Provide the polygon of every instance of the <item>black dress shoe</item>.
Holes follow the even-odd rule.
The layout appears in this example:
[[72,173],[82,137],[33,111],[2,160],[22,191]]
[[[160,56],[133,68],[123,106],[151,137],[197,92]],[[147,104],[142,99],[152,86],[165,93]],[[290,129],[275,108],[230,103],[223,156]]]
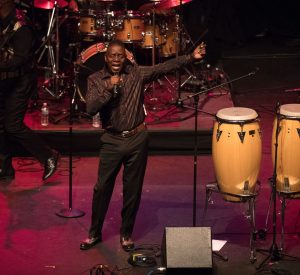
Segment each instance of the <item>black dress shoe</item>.
[[131,237],[125,236],[121,236],[120,241],[122,248],[124,251],[129,252],[133,250],[135,246],[133,240],[132,241]]
[[102,241],[102,238],[100,237],[88,237],[87,239],[83,241],[80,245],[80,250],[87,250],[91,248],[97,244],[98,243]]
[[47,159],[44,165],[44,169],[43,180],[45,180],[51,176],[52,175],[53,175],[57,168],[58,161],[59,157],[59,153],[55,151],[51,157]]

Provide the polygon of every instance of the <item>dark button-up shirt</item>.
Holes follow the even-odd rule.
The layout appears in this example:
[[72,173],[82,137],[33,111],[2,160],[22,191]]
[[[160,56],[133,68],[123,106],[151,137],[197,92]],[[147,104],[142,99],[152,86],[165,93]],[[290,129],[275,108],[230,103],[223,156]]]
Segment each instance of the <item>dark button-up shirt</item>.
[[88,79],[88,88],[86,97],[87,111],[89,114],[93,115],[100,111],[103,128],[108,129],[112,131],[119,132],[133,129],[143,122],[145,118],[144,104],[144,85],[158,78],[162,75],[179,68],[192,62],[193,58],[191,56],[185,55],[154,66],[140,66],[136,64],[126,64],[120,74],[122,81],[122,86],[119,96],[115,99],[110,83],[110,79],[112,75],[106,68],[91,75]]

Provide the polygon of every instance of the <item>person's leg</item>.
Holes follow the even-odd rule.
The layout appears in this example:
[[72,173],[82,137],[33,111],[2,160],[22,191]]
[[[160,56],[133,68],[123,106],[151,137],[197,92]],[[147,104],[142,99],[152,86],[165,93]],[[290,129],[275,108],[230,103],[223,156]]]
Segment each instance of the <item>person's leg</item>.
[[101,138],[100,158],[99,162],[98,173],[98,178],[93,190],[92,208],[91,223],[88,238],[81,242],[80,247],[81,250],[87,250],[91,248],[102,240],[102,229],[104,221],[109,205],[115,184],[115,180],[122,165],[122,159],[123,155],[122,151],[123,146],[122,145],[123,141],[118,138],[111,135],[107,133],[104,133]]
[[0,83],[0,179],[13,179],[15,174],[15,172],[12,165],[12,158],[11,153],[9,149],[9,144],[7,144],[6,139],[6,134],[4,126],[5,114],[6,113],[5,106],[5,95],[11,88],[11,84],[12,82],[8,80],[1,80]]
[[26,149],[43,164],[53,155],[52,151],[41,138],[24,124],[24,117],[26,113],[28,104],[33,88],[35,84],[35,77],[30,74],[17,78],[14,84],[12,89],[10,91],[6,91],[5,98],[5,111],[4,124],[5,130],[11,139],[16,141],[22,145]]
[[121,168],[123,155],[122,150],[122,141],[115,137],[105,132],[101,138],[102,145],[100,151],[100,158],[98,170],[98,179],[93,191],[92,212],[92,219],[89,234],[90,237],[95,237],[101,235],[104,221],[108,208],[110,202],[116,179],[117,175]]
[[143,184],[147,161],[148,153],[148,133],[149,132],[145,131],[140,133],[129,139],[126,145],[129,152],[124,162],[123,185],[123,197],[122,220],[122,225],[120,231],[120,236],[126,238],[131,236],[135,222],[136,217],[140,203]]

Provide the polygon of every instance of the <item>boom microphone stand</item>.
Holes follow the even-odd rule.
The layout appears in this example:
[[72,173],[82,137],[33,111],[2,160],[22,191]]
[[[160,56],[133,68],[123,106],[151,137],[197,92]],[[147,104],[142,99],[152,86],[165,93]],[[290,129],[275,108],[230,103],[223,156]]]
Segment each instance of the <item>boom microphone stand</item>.
[[[258,70],[257,68],[256,70],[249,73],[226,82],[222,83],[219,85],[212,87],[206,89],[201,91],[187,96],[179,101],[180,106],[184,106],[186,108],[192,109],[196,112],[194,113],[195,117],[194,138],[194,168],[193,191],[193,226],[196,226],[196,204],[197,200],[196,196],[197,188],[197,153],[198,141],[197,137],[198,127],[198,113],[199,111],[203,113],[210,114],[208,115],[214,116],[214,115],[203,111],[198,109],[199,95],[202,94],[206,93],[211,90],[227,85],[239,80],[243,79],[247,77],[254,76]],[[198,80],[195,76],[193,78],[186,82],[186,83],[194,87],[194,91],[195,91],[197,87],[201,87],[202,85],[202,81]],[[190,99],[194,97],[194,107],[183,105],[183,102]]]

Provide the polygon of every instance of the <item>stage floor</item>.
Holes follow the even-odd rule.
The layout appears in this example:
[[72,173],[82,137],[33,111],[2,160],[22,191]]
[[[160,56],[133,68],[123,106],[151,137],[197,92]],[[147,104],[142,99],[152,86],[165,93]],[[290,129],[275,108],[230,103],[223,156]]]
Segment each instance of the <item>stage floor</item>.
[[[1,274],[89,274],[90,269],[98,264],[107,265],[110,270],[122,270],[118,274],[151,274],[152,268],[132,267],[126,262],[130,254],[123,251],[119,244],[120,213],[122,201],[122,193],[121,174],[118,178],[103,230],[103,242],[89,251],[79,251],[79,244],[87,235],[90,222],[92,191],[96,178],[98,159],[94,157],[75,157],[73,163],[73,176],[72,209],[84,211],[85,215],[79,218],[63,218],[56,215],[63,209],[69,209],[69,195],[68,158],[62,157],[58,172],[44,184],[41,180],[42,172],[41,166],[31,159],[16,159],[14,163],[17,170],[16,179],[9,183],[0,183],[0,212],[1,216],[0,233]],[[193,156],[150,156],[146,174],[142,201],[133,236],[137,245],[148,245],[154,249],[161,244],[165,227],[191,227],[193,223]],[[199,156],[197,171],[197,192],[196,225],[211,227],[212,239],[227,241],[220,253],[228,257],[228,263],[213,256],[213,274],[256,274],[256,268],[267,255],[258,253],[256,264],[250,264],[249,233],[250,224],[246,216],[246,204],[225,202],[218,194],[214,194],[209,205],[206,220],[202,224],[202,219],[205,197],[204,186],[214,180],[214,175],[211,156]],[[288,201],[286,212],[285,239],[286,245],[284,253],[300,257],[299,228],[300,230],[299,200]],[[257,229],[264,229],[270,193],[268,179],[272,174],[271,156],[270,151],[264,151],[260,176],[261,186],[256,205],[256,213]],[[260,270],[258,274],[271,274],[271,270],[280,274],[300,274],[300,262],[285,258],[278,262],[264,266],[264,271]],[[266,240],[257,239],[256,247],[269,249],[272,242],[272,223],[269,222]],[[277,242],[280,243],[280,214],[277,210]],[[156,257],[157,267],[161,266],[160,257]],[[187,251],[178,251],[184,256]]]

